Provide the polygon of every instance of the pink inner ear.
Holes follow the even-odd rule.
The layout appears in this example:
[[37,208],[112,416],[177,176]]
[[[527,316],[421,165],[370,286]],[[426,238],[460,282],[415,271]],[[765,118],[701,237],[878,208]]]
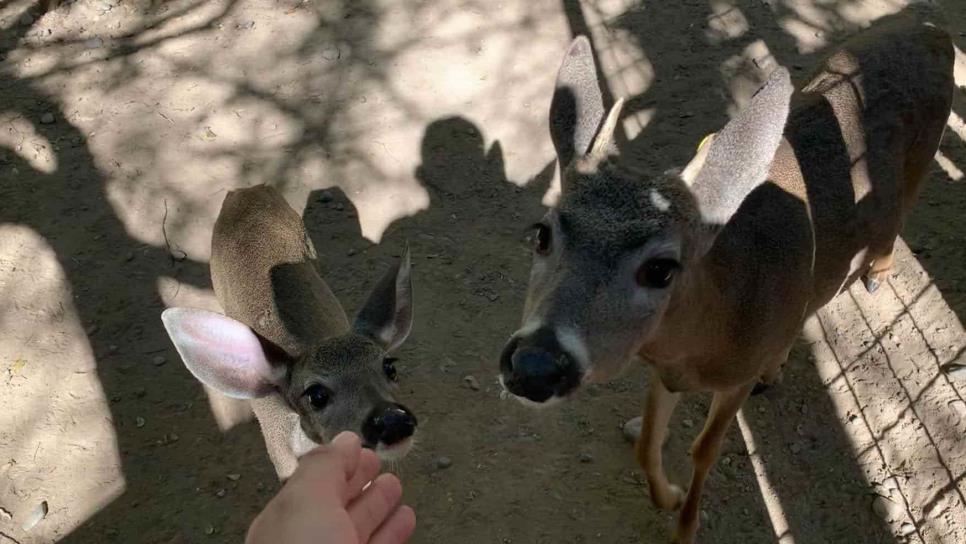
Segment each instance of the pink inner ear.
[[261,397],[273,392],[280,377],[280,369],[275,369],[267,359],[258,338],[246,325],[223,315],[203,310],[183,308],[169,308],[162,313],[162,321],[172,341],[189,371],[201,382],[231,397],[246,399]]

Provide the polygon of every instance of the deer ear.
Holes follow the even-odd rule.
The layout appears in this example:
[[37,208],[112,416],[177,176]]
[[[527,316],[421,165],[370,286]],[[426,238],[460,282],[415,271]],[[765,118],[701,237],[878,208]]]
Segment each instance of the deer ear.
[[406,340],[412,328],[413,316],[411,265],[410,252],[408,248],[401,260],[386,273],[373,289],[354,323],[355,331],[376,341],[388,352],[392,352]]
[[263,397],[275,391],[285,378],[286,372],[284,365],[273,365],[269,360],[257,335],[247,326],[233,319],[217,313],[199,309],[181,308],[170,308],[162,312],[162,322],[183,361],[190,372],[201,382],[230,397],[244,399]]
[[788,115],[793,88],[788,71],[780,67],[773,71],[765,83],[752,98],[749,104],[706,144],[706,157],[701,157],[702,150],[684,172],[685,182],[689,176],[693,177],[691,188],[706,223],[722,225],[728,222],[748,194],[765,181],[776,151],[781,141]]
[[551,137],[557,153],[561,168],[565,168],[577,157],[587,153],[605,113],[600,86],[598,80],[590,42],[585,36],[579,36],[571,43],[558,71],[553,98],[551,104],[549,121]]

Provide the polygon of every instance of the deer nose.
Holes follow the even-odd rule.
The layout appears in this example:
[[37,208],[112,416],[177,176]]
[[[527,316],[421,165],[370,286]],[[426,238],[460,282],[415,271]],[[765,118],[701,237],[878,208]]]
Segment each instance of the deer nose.
[[501,357],[501,372],[505,387],[513,394],[541,404],[554,396],[563,397],[576,387],[580,380],[580,370],[574,359],[560,346],[553,331],[542,327],[529,336],[513,338],[505,348]]
[[417,424],[417,419],[411,412],[402,405],[394,404],[389,404],[375,408],[367,418],[363,428],[363,436],[367,444],[373,447],[378,444],[393,445],[413,435]]

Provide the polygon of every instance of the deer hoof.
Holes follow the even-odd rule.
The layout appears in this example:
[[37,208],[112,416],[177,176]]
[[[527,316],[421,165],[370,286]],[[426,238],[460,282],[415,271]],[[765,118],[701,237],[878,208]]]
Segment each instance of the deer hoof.
[[878,290],[881,284],[880,279],[873,277],[865,277],[864,282],[865,286],[868,293],[873,294]]
[[662,496],[653,495],[652,499],[655,506],[659,509],[669,511],[674,511],[678,509],[684,504],[685,494],[681,488],[674,484],[667,484],[666,492],[661,494]]

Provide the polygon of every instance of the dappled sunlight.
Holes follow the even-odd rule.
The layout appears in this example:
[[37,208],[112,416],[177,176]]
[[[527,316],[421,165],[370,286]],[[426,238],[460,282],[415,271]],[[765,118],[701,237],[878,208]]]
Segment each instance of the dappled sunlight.
[[759,451],[755,438],[743,410],[736,415],[737,424],[745,444],[759,487],[775,536],[780,544],[795,544],[795,538],[791,532],[786,514],[782,506],[779,494],[770,478],[766,469],[766,460]]
[[[0,131],[0,147],[16,154],[32,168],[40,172],[50,174],[57,170],[58,163],[56,155],[52,145],[46,138],[38,134],[32,122],[15,113],[5,112],[0,112],[0,124],[6,128]],[[41,122],[54,122],[53,116],[52,118],[36,119]]]
[[[5,454],[0,460],[0,505],[10,511],[17,528],[43,500],[48,502],[48,520],[26,539],[17,532],[9,533],[25,542],[49,542],[66,533],[120,495],[125,489],[114,425],[135,427],[136,413],[117,421],[113,418],[99,380],[95,360],[85,336],[84,324],[79,322],[70,285],[66,284],[56,255],[42,237],[22,225],[0,224],[0,331],[0,396],[5,406],[0,412],[0,448]],[[142,363],[127,353],[118,353],[121,373],[127,365]]]
[[745,47],[740,54],[735,55],[723,61],[720,68],[723,80],[728,86],[730,90],[731,103],[728,108],[728,114],[732,117],[745,107],[751,97],[762,85],[770,73],[778,67],[777,63],[767,45],[764,41],[759,39],[754,41]]
[[927,542],[962,542],[964,528],[951,523],[966,516],[965,483],[966,459],[962,455],[962,435],[966,428],[966,404],[962,404],[965,391],[942,372],[941,367],[957,357],[964,334],[962,325],[901,239],[897,244],[897,270],[885,288],[870,297],[859,283],[837,298],[807,324],[805,332],[811,343],[816,368],[853,445],[853,452],[869,483],[904,509],[904,520],[914,524],[919,537]]
[[954,162],[944,155],[941,151],[937,151],[935,158],[937,163],[952,181],[960,181],[964,176],[963,172]]

